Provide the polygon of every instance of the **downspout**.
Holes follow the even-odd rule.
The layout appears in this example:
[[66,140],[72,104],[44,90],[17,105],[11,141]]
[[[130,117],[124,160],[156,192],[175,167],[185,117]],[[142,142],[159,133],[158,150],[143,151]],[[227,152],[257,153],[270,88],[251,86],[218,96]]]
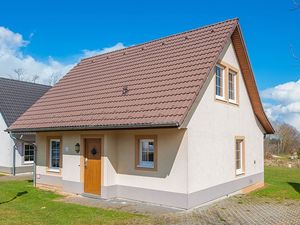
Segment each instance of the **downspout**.
[[17,146],[15,142],[14,144],[13,149],[13,170],[12,173],[14,177],[16,174],[16,150]]
[[12,135],[12,133],[10,133],[10,137],[12,138],[14,142],[13,151],[13,169],[12,173],[14,177],[16,174],[16,150],[18,142],[17,138]]
[[35,144],[33,144],[34,150],[34,156],[33,171],[33,184],[35,188],[36,186],[36,164],[37,152],[37,148]]
[[17,144],[19,140],[20,142],[33,145],[34,149],[34,155],[33,172],[33,184],[35,188],[36,186],[36,160],[37,148],[34,142],[30,142],[22,140],[23,135],[22,134],[20,138],[18,138],[14,136],[13,137],[13,133],[9,132],[10,136],[14,141],[15,145],[14,143],[13,160],[13,174],[15,177],[16,171],[15,166],[16,152]]

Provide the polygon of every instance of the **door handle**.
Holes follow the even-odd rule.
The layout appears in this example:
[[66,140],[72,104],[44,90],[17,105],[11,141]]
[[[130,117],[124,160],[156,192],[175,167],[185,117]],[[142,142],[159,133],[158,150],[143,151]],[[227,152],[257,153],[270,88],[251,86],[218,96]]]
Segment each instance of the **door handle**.
[[84,163],[85,167],[87,167],[88,160],[89,159],[85,158]]

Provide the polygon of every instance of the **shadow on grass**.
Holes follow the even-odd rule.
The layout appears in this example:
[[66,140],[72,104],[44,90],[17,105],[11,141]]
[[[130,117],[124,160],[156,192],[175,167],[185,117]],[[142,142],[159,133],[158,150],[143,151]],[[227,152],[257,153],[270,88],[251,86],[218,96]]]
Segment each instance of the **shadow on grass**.
[[11,199],[6,201],[0,202],[0,206],[2,204],[5,204],[13,201],[19,197],[22,197],[20,196],[24,195],[28,193],[28,191],[22,191],[24,192],[19,192],[12,198]]
[[33,183],[33,180],[27,180],[28,183]]
[[300,192],[300,183],[288,182],[288,184],[292,186],[296,192],[297,191],[299,194]]

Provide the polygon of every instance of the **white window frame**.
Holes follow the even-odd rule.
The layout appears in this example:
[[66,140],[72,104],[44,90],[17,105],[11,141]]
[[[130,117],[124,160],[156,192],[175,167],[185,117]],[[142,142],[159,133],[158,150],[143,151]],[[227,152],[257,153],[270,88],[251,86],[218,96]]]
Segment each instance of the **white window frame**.
[[[139,139],[139,160],[138,167],[142,168],[146,168],[153,169],[155,168],[155,140],[153,139]],[[142,150],[143,142],[153,142],[153,162],[147,161],[143,161],[142,156],[142,152],[143,152]]]
[[[228,101],[231,103],[235,103],[236,105],[237,101],[237,76],[238,76],[237,72],[233,71],[234,70],[229,69],[228,74]],[[234,75],[233,76],[233,80],[234,90],[233,88],[234,99],[230,99],[230,74]]]
[[[215,70],[215,95],[216,99],[223,100],[225,100],[225,75],[226,77],[225,71],[225,67],[219,64],[217,64]],[[219,74],[223,77],[221,77],[222,85],[222,96],[218,95],[217,92],[217,72],[216,74],[217,67],[221,69],[220,70],[221,74]]]
[[49,171],[55,172],[59,172],[60,170],[60,166],[57,167],[53,167],[52,164],[52,142],[54,142],[55,141],[60,143],[60,147],[59,158],[60,161],[59,162],[60,165],[62,159],[61,158],[61,149],[62,151],[61,140],[59,139],[50,139],[49,148]]
[[[245,146],[244,141],[246,141],[242,138],[237,138],[235,141],[235,163],[236,171],[236,175],[239,175],[244,174],[244,168],[245,148],[244,150]],[[239,142],[239,146],[240,150],[239,149],[240,164],[240,168],[237,168],[237,142]]]
[[[25,161],[25,158],[26,146],[32,146],[34,145],[30,144],[25,143],[23,147],[24,148],[23,155],[23,163],[26,164],[33,164],[34,162],[34,157],[32,161]],[[34,150],[34,146],[33,148],[33,158],[35,153]]]

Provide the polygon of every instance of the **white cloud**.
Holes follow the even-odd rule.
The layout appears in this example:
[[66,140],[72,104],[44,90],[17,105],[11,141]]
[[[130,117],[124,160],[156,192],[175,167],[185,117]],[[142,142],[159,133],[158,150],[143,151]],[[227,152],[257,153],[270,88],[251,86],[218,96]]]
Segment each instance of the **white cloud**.
[[[17,78],[17,75],[14,71],[18,69],[22,69],[22,79],[25,80],[31,81],[34,76],[36,75],[40,76],[37,82],[47,84],[51,83],[51,78],[55,77],[55,80],[58,76],[60,78],[64,75],[82,58],[95,55],[97,54],[101,54],[120,49],[125,48],[125,47],[122,43],[118,43],[114,46],[102,49],[96,50],[83,50],[81,55],[77,56],[73,63],[66,63],[53,59],[50,55],[46,61],[41,61],[35,58],[30,55],[23,53],[23,49],[27,47],[31,43],[28,41],[23,39],[23,36],[8,29],[0,26],[0,76],[8,77]],[[30,38],[35,34],[31,33]]]
[[300,80],[294,82],[288,82],[265,90],[260,93],[264,101],[264,107],[267,114],[270,119],[275,121],[276,120],[288,123],[296,127],[300,132]]
[[106,53],[122,49],[126,48],[126,47],[122,42],[121,44],[120,42],[115,45],[114,46],[101,49],[95,50],[86,50],[88,49],[83,50],[84,55],[83,56],[84,58],[89,57],[91,57],[97,55]]

